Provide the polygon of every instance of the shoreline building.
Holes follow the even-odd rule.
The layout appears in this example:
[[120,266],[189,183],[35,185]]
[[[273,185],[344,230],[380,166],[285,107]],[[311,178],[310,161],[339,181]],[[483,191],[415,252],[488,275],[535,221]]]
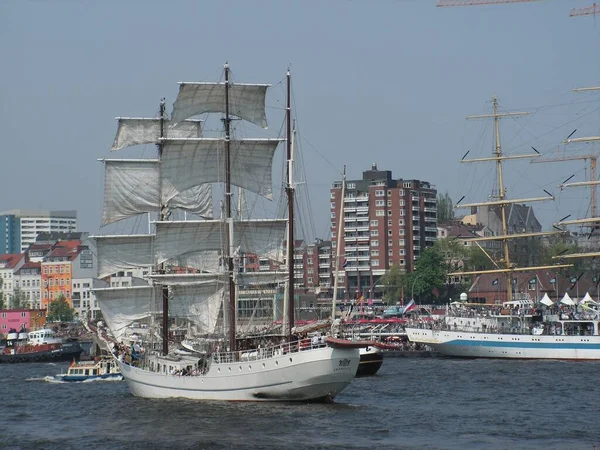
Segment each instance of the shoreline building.
[[0,254],[19,253],[25,252],[30,245],[36,242],[37,234],[44,233],[51,233],[55,232],[66,233],[77,231],[77,215],[76,211],[31,211],[18,209],[0,212]]
[[[402,271],[412,272],[416,261],[427,247],[431,247],[437,239],[437,189],[429,182],[412,179],[393,179],[391,170],[378,170],[377,165],[373,164],[371,169],[363,172],[361,179],[347,181],[343,203],[343,210],[341,234],[343,239],[337,237],[340,215],[342,181],[336,181],[330,189],[331,209],[332,263],[334,276],[338,275],[338,284],[347,298],[360,292],[371,297],[378,278],[394,265],[398,265]],[[340,246],[340,261],[336,263],[335,258],[338,242]]]

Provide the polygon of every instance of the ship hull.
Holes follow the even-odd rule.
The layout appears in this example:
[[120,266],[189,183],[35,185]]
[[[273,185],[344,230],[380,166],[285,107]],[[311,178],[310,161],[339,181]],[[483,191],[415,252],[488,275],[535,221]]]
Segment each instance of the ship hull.
[[600,336],[585,335],[581,336],[535,335],[491,333],[437,330],[414,328],[405,328],[410,342],[426,344],[441,354],[447,356],[469,358],[535,359],[572,360],[600,360]]
[[18,351],[13,354],[0,354],[0,363],[14,363],[37,362],[62,362],[66,361],[79,360],[80,356],[83,351],[82,347],[77,343],[65,343],[60,348],[50,350],[26,352],[19,353]]
[[356,375],[357,377],[368,376],[372,376],[376,374],[381,367],[383,363],[383,352],[375,346],[371,346],[369,347],[361,348],[360,355],[360,360]]
[[150,398],[174,398],[178,397],[200,400],[249,401],[312,401],[326,399],[332,399],[350,384],[356,373],[360,357],[358,348],[343,348],[321,347],[267,358],[229,363],[212,363],[206,374],[187,376],[161,374],[120,362],[121,372],[132,394],[136,396]]

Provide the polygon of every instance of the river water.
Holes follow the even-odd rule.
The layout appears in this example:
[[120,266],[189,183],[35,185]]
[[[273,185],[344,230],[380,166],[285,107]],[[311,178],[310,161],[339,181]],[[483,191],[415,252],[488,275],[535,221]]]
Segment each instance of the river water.
[[386,358],[377,376],[357,379],[331,404],[232,403],[141,399],[130,396],[125,382],[54,383],[46,378],[66,370],[67,364],[0,364],[0,449],[145,449],[300,449],[304,448],[363,449],[593,449],[600,446],[598,374],[600,363],[584,362],[473,360],[441,358]]

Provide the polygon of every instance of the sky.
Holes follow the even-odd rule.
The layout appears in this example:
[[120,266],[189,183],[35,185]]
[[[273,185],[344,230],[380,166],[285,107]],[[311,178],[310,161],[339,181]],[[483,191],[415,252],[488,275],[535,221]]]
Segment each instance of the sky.
[[[529,111],[531,115],[501,121],[502,148],[507,154],[530,153],[532,145],[547,157],[558,150],[569,155],[581,155],[599,150],[591,144],[562,146],[562,141],[576,128],[574,137],[600,135],[600,93],[572,93],[573,88],[600,85],[600,16],[569,17],[569,9],[590,6],[591,0],[546,0],[524,3],[438,8],[435,0],[244,0],[216,1],[158,0],[56,1],[3,0],[0,4],[0,52],[3,61],[0,79],[1,180],[0,211],[12,209],[78,210],[79,231],[99,232],[103,191],[103,166],[96,159],[108,157],[116,129],[115,116],[153,117],[161,97],[166,97],[169,110],[176,96],[178,81],[219,81],[225,61],[230,63],[235,81],[274,84],[274,96],[267,99],[271,136],[276,136],[281,126],[281,83],[289,66],[292,73],[295,111],[306,176],[302,182],[309,194],[311,219],[316,237],[329,238],[330,212],[329,189],[346,164],[347,179],[359,179],[375,162],[380,170],[391,170],[394,178],[427,180],[456,201],[465,195],[465,202],[485,201],[497,182],[491,164],[460,164],[459,160],[469,150],[469,158],[488,155],[492,150],[492,121],[466,120],[464,116],[491,112],[491,96],[498,96],[501,111]],[[583,161],[546,164],[512,161],[505,164],[507,195],[512,198],[544,196],[543,188],[557,195],[556,201],[534,204],[536,214],[546,229],[567,213],[581,218],[589,207],[588,190],[559,191],[557,184],[574,174],[573,182],[586,178]]]

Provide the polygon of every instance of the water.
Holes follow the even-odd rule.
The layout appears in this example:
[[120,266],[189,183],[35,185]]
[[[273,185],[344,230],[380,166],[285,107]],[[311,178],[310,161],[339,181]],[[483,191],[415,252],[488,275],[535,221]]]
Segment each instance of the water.
[[436,358],[387,358],[377,377],[358,378],[331,404],[234,403],[139,399],[130,395],[124,382],[52,383],[45,378],[65,370],[68,364],[30,364],[0,365],[0,449],[167,449],[255,449],[262,448],[295,449],[309,448],[358,449],[592,449],[600,444],[600,430],[597,426],[599,391],[597,376],[600,363],[583,362],[471,360]]

